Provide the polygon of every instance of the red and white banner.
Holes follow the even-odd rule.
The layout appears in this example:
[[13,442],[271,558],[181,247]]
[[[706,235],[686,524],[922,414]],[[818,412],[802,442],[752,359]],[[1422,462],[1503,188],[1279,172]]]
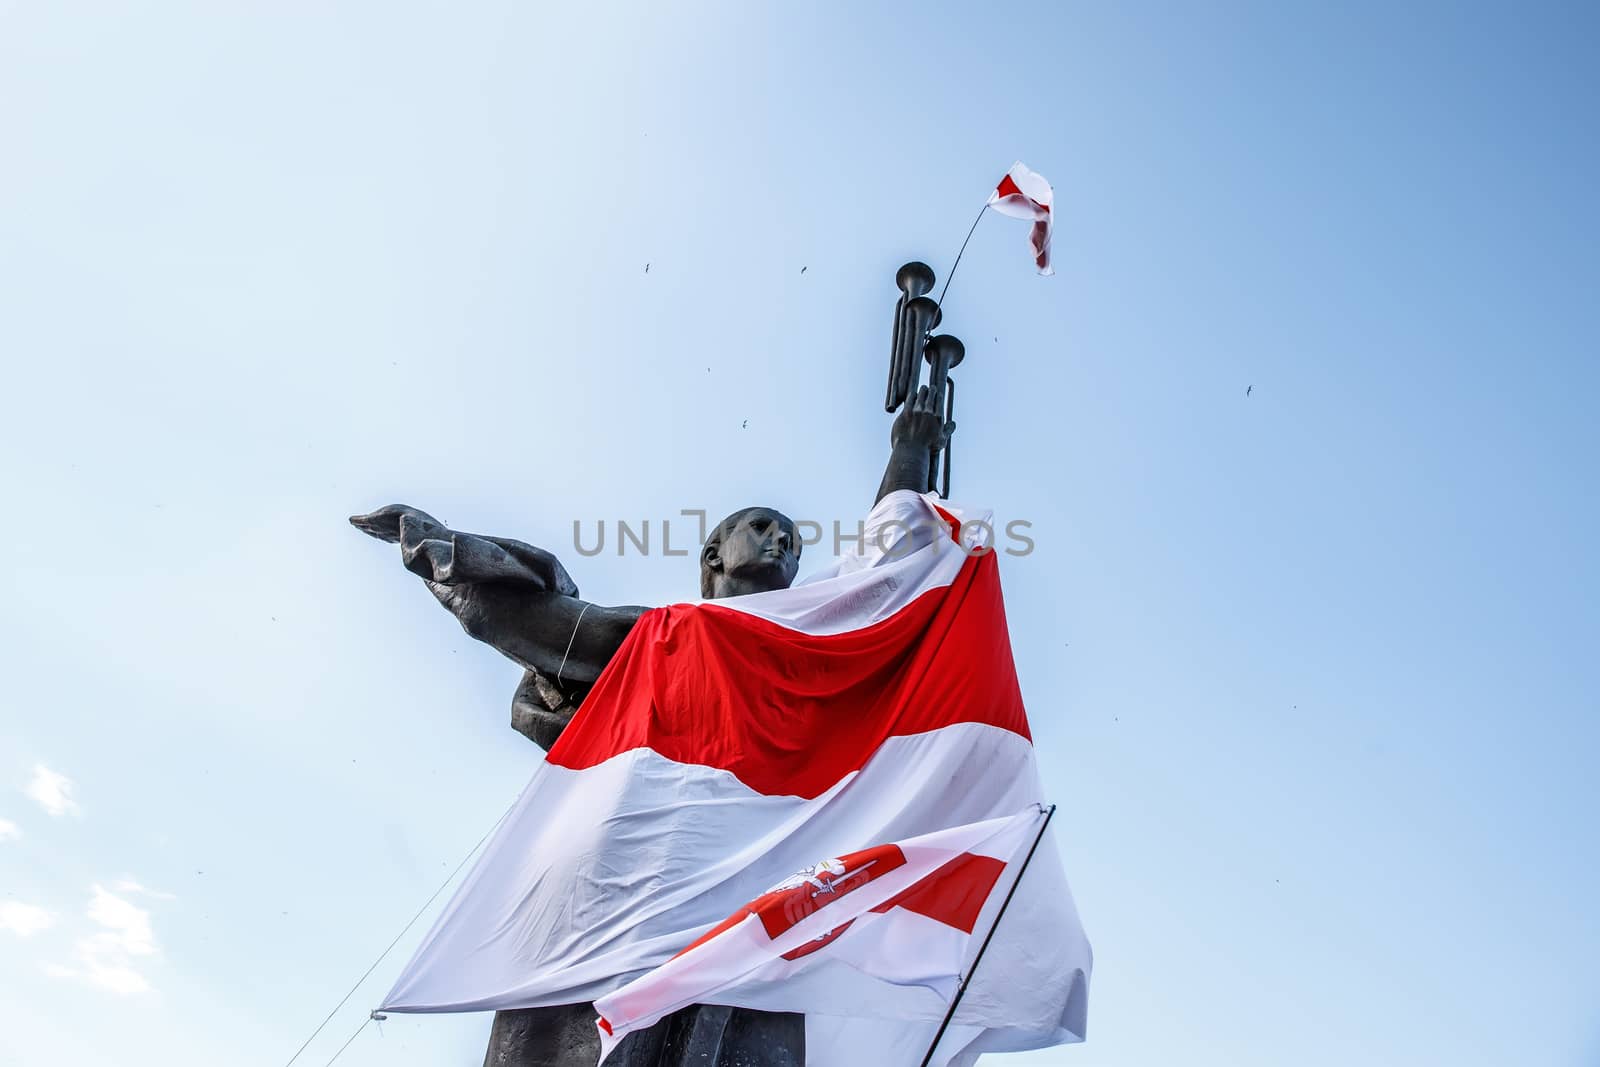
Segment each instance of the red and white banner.
[[988,201],[988,206],[1006,216],[1034,221],[1029,238],[1038,274],[1047,276],[1055,274],[1049,258],[1053,224],[1053,191],[1049,181],[1017,161],[1002,179]]
[[976,957],[978,920],[998,886],[1011,884],[1021,870],[1006,871],[1040,827],[1046,813],[1036,806],[1010,818],[954,828],[821,861],[757,897],[663,965],[596,1002],[603,1061],[628,1033],[649,1027],[676,1010],[698,1003],[752,1003],[816,1013],[829,1005],[861,1016],[900,1020],[941,1020],[956,991],[961,974]]
[[[381,1009],[403,1012],[486,1011],[595,1001],[660,967],[767,888],[825,858],[1015,814],[1044,801],[1010,648],[995,552],[975,549],[994,540],[986,518],[904,490],[881,500],[864,524],[861,548],[787,590],[658,608],[643,615],[386,997]],[[972,1055],[1082,1040],[1091,958],[1051,836],[1046,834],[941,1045],[962,1064]],[[917,1062],[938,1024],[916,1016],[886,1022],[855,997],[774,1007],[806,1013],[808,1063]],[[763,1009],[771,997],[742,994],[719,1002]]]

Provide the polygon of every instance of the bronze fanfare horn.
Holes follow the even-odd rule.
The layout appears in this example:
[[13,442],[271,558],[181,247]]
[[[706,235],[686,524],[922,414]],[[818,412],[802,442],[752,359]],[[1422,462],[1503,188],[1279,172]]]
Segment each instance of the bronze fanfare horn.
[[888,384],[885,405],[886,412],[893,413],[909,396],[918,375],[916,360],[927,332],[937,326],[939,309],[935,302],[926,298],[936,280],[931,268],[920,262],[910,262],[901,267],[896,275],[896,283],[902,293],[895,306]]
[[[954,418],[955,380],[949,376],[950,370],[959,365],[964,357],[964,344],[953,335],[944,334],[933,337],[927,344],[924,357],[930,366],[928,389],[936,399],[936,406],[943,409],[945,423],[950,423]],[[951,467],[951,447],[948,441],[943,453],[941,497],[949,498]],[[939,484],[936,474],[939,467],[940,456],[936,452],[930,459],[929,485]]]
[[[964,345],[952,335],[928,336],[941,322],[942,312],[939,303],[927,296],[936,281],[934,271],[924,263],[914,261],[903,265],[896,274],[896,283],[901,292],[895,307],[885,411],[893,413],[917,391],[922,362],[929,363],[928,389],[943,407],[946,422],[953,421],[955,385],[948,372],[964,358]],[[941,496],[949,496],[951,459],[948,445],[943,451]],[[928,489],[939,487],[941,472],[940,455],[936,452],[930,461]]]

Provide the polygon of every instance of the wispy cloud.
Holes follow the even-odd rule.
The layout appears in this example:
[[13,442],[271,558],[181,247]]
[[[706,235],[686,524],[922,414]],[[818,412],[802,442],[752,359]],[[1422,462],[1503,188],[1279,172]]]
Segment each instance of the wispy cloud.
[[[123,995],[142,993],[151,989],[150,981],[137,967],[138,960],[156,955],[158,950],[149,911],[98,884],[91,887],[92,894],[86,913],[87,919],[103,929],[78,940],[75,946],[75,965],[47,964],[44,971],[54,977],[75,978],[110,992]],[[124,891],[148,892],[131,879],[123,879],[115,887]]]
[[42,907],[15,901],[0,902],[0,930],[4,930],[22,937],[29,937],[51,927],[55,921],[54,915]]
[[21,829],[13,822],[4,818],[0,818],[0,842],[18,839],[21,835]]
[[116,882],[111,888],[118,892],[138,894],[159,900],[168,901],[177,899],[174,894],[152,889],[131,878],[125,878]]
[[149,912],[95,884],[92,888],[93,895],[87,913],[90,920],[106,928],[109,932],[95,936],[107,939],[107,943],[131,955],[152,955],[155,951],[155,942]]
[[146,977],[132,966],[128,958],[117,955],[114,949],[108,950],[96,937],[80,942],[78,956],[82,969],[76,974],[92,985],[120,995],[131,995],[149,991],[151,987]]
[[34,776],[24,791],[49,814],[55,816],[78,813],[79,808],[73,796],[74,784],[70,778],[38,763],[34,769]]

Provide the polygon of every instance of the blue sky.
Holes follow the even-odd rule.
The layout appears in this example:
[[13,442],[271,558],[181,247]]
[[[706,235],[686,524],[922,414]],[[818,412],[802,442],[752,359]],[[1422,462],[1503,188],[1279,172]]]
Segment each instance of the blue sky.
[[[1044,5],[1002,13],[958,5],[145,4],[0,4],[0,346],[8,389],[0,449],[13,587],[0,614],[0,1004],[0,1062],[281,1063],[509,803],[539,755],[506,725],[516,668],[468,640],[385,549],[350,530],[343,517],[393,500],[558,550],[590,599],[656,604],[694,595],[693,559],[576,556],[571,524],[770,503],[796,516],[850,522],[870,504],[888,446],[881,397],[894,268],[923,257],[942,274],[988,187],[1019,157],[1056,183],[1058,277],[1032,276],[1022,224],[992,216],[979,227],[946,305],[946,327],[965,339],[955,496],[1033,523],[1037,551],[1004,569],[1015,649],[1078,903],[1098,952],[1087,1045],[996,1061],[1067,1067],[1600,1064],[1596,527],[1597,18],[1587,5]],[[342,1064],[478,1063],[486,1017],[395,1018],[353,1043]],[[411,945],[405,941],[302,1061],[323,1063],[378,997]]]

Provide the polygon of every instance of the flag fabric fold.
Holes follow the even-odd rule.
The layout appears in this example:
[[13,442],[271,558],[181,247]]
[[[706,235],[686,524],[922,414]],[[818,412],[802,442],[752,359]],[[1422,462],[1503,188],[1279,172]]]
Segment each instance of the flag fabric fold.
[[[987,515],[954,508],[933,496],[902,491],[885,496],[862,525],[859,548],[790,589],[654,609],[642,616],[394,984],[380,1008],[400,1012],[484,1011],[597,1001],[656,971],[791,873],[860,851],[1013,816],[1044,801],[1006,628],[996,560]],[[1091,958],[1053,842],[1047,833],[943,1042],[954,1057],[1082,1040]],[[754,983],[719,1004],[806,1012],[808,1063],[866,1062],[875,1048],[895,1062],[938,1026],[930,998],[944,988],[936,976],[913,986],[890,1017],[875,1016],[845,981],[815,983],[805,1005],[787,1004],[784,983]],[[891,943],[903,923],[860,919],[809,966],[842,973],[848,954]]]
[[1029,240],[1038,274],[1047,276],[1055,274],[1049,258],[1053,225],[1053,191],[1049,181],[1020,162],[1015,163],[1001,180],[989,198],[988,206],[1003,215],[1032,221]]

